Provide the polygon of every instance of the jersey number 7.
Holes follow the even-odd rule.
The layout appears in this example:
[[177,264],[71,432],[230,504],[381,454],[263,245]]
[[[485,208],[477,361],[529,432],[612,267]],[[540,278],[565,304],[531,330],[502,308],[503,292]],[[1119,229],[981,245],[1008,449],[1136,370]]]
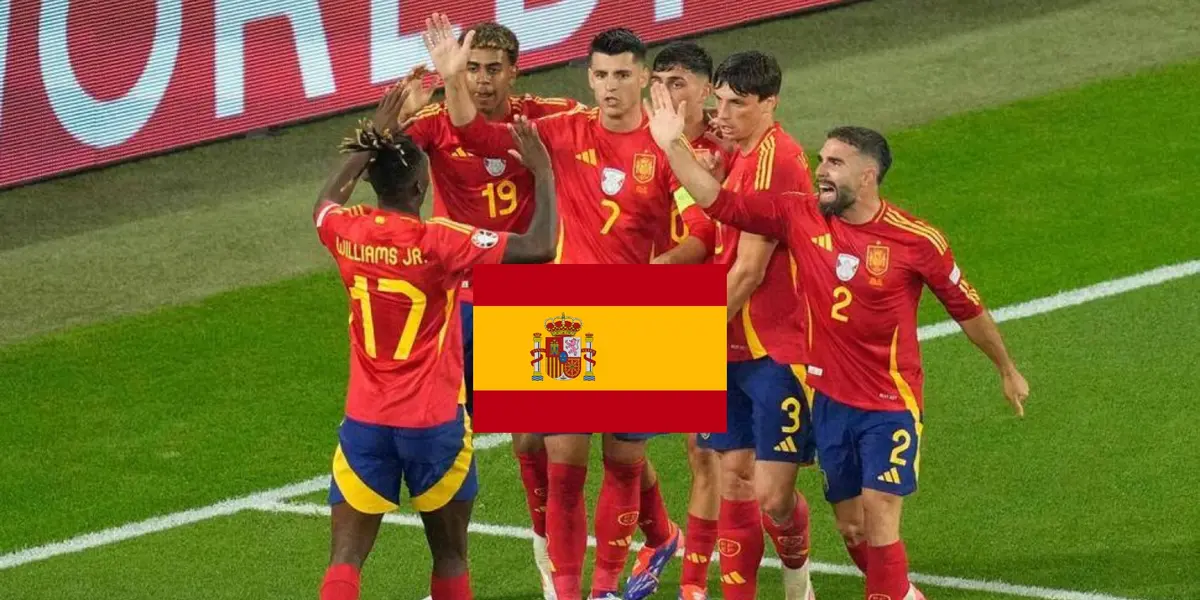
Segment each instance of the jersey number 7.
[[[419,325],[423,317],[427,303],[426,294],[407,281],[390,279],[377,279],[377,288],[379,292],[400,294],[410,299],[411,307],[399,336],[396,350],[393,356],[393,360],[407,360],[413,347]],[[354,275],[355,286],[348,289],[352,299],[360,302],[365,350],[370,358],[376,358],[376,344],[370,297],[368,286],[368,279],[364,276]]]

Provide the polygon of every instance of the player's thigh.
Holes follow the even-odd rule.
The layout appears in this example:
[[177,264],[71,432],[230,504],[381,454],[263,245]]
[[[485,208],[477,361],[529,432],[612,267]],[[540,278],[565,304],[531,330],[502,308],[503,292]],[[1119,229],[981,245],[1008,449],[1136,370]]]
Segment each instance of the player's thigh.
[[751,449],[755,448],[753,425],[753,407],[751,399],[738,384],[742,370],[748,362],[732,362],[727,364],[726,421],[726,432],[702,433],[698,436],[697,447],[721,453],[732,451]]
[[909,495],[917,489],[919,449],[920,445],[919,426],[912,413],[905,411],[863,411],[856,426],[856,444],[862,465],[861,480],[864,488],[901,497]]
[[815,448],[808,401],[795,369],[787,365],[780,365],[767,356],[746,364],[739,376],[738,383],[750,398],[752,403],[756,457],[760,460],[805,465],[814,462]]
[[421,513],[437,511],[452,501],[462,502],[474,500],[478,492],[478,482],[469,416],[465,413],[465,407],[459,405],[456,420],[435,427],[416,429],[398,429],[394,437],[394,443],[403,461],[404,475],[414,509]]
[[465,562],[467,554],[468,530],[473,504],[472,500],[454,500],[433,511],[420,513],[424,527],[427,542],[436,561],[457,560]]
[[359,422],[347,417],[340,426],[338,436],[339,442],[334,454],[328,504],[335,505],[344,502],[361,514],[382,514],[398,508],[403,463],[391,441],[396,428]]
[[847,405],[838,402],[818,391],[814,391],[812,407],[812,429],[817,455],[817,459],[824,481],[825,499],[833,505],[857,497],[861,494],[862,469],[857,451],[854,425],[861,412]]

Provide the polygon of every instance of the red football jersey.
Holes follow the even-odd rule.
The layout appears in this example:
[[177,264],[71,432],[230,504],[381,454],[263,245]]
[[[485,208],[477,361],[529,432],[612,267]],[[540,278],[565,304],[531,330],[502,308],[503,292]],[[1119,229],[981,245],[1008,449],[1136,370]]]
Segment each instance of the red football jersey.
[[350,298],[350,372],[345,411],[348,417],[368,423],[398,427],[430,427],[456,419],[456,405],[465,401],[461,326],[455,296],[468,270],[474,265],[500,262],[511,233],[483,230],[436,217],[424,222],[411,216],[361,205],[346,208],[326,201],[314,218],[320,240],[333,256]]
[[[728,337],[728,361],[744,361],[769,356],[779,364],[804,364],[806,360],[805,329],[793,267],[786,244],[780,241],[770,258],[764,278],[729,324]],[[790,191],[808,193],[813,191],[807,159],[801,146],[776,123],[753,150],[747,153],[738,152],[734,155],[723,187],[735,192],[750,191],[780,193]],[[718,226],[720,239],[715,262],[732,265],[736,261],[738,240],[742,231],[723,222]]]
[[[716,225],[701,208],[688,197],[682,197],[682,203],[678,197],[671,210],[671,220],[670,237],[667,250],[673,249],[690,235],[697,237],[705,246],[708,251],[708,261],[713,260],[716,243]],[[722,151],[720,145],[703,135],[690,141],[692,148],[697,157],[706,156],[715,156],[725,164],[725,169],[728,170],[729,164],[728,155]]]
[[724,190],[708,211],[717,218],[783,240],[798,264],[802,290],[808,304],[810,343],[807,383],[839,402],[866,410],[908,410],[919,416],[923,408],[923,375],[917,332],[917,310],[923,286],[928,286],[955,320],[964,321],[980,315],[984,309],[979,294],[966,280],[956,262],[945,236],[937,229],[884,201],[878,214],[867,224],[853,225],[838,218],[826,218],[820,213],[816,197],[809,194],[738,194]]
[[[442,102],[427,107],[417,113],[406,132],[429,157],[433,186],[433,215],[493,231],[526,232],[534,211],[533,191],[534,181],[532,174],[518,161],[509,155],[493,158],[483,158],[465,150]],[[514,116],[521,115],[534,119],[574,108],[578,103],[572,99],[546,98],[528,95],[509,97],[509,110],[505,122],[511,122]],[[469,277],[463,283],[460,300],[471,303],[473,295]]]
[[[651,136],[646,118],[638,129],[619,134],[606,130],[600,122],[598,109],[580,107],[536,120],[538,131],[551,156],[561,217],[554,263],[571,264],[645,264],[669,246],[673,193],[679,187],[666,158]],[[468,150],[486,156],[499,156],[515,146],[507,126],[490,122],[480,116],[459,130]]]

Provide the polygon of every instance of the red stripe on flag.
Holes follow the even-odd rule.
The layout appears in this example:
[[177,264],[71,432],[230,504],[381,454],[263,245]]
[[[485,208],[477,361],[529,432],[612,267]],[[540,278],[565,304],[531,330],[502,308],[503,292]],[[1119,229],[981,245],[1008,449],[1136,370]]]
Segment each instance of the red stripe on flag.
[[488,391],[475,390],[473,394],[472,428],[478,433],[717,433],[726,431],[726,392],[722,390],[702,391]]
[[512,306],[565,305],[574,306],[724,306],[726,302],[726,266],[713,264],[687,265],[601,265],[504,264],[475,266],[472,271],[475,305]]

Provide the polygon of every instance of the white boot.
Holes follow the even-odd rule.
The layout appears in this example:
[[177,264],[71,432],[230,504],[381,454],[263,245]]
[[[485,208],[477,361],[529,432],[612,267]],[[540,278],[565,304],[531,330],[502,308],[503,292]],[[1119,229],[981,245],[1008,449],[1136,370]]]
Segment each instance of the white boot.
[[548,552],[547,541],[545,537],[534,534],[533,541],[533,547],[535,563],[540,575],[544,600],[557,600],[552,578],[551,567],[551,563]]
[[784,592],[786,600],[814,600],[815,598],[809,570],[809,563],[807,560],[804,565],[796,569],[792,569],[785,566],[782,567]]
[[908,592],[904,598],[904,600],[926,600],[924,595],[913,585],[910,582],[910,588]]

